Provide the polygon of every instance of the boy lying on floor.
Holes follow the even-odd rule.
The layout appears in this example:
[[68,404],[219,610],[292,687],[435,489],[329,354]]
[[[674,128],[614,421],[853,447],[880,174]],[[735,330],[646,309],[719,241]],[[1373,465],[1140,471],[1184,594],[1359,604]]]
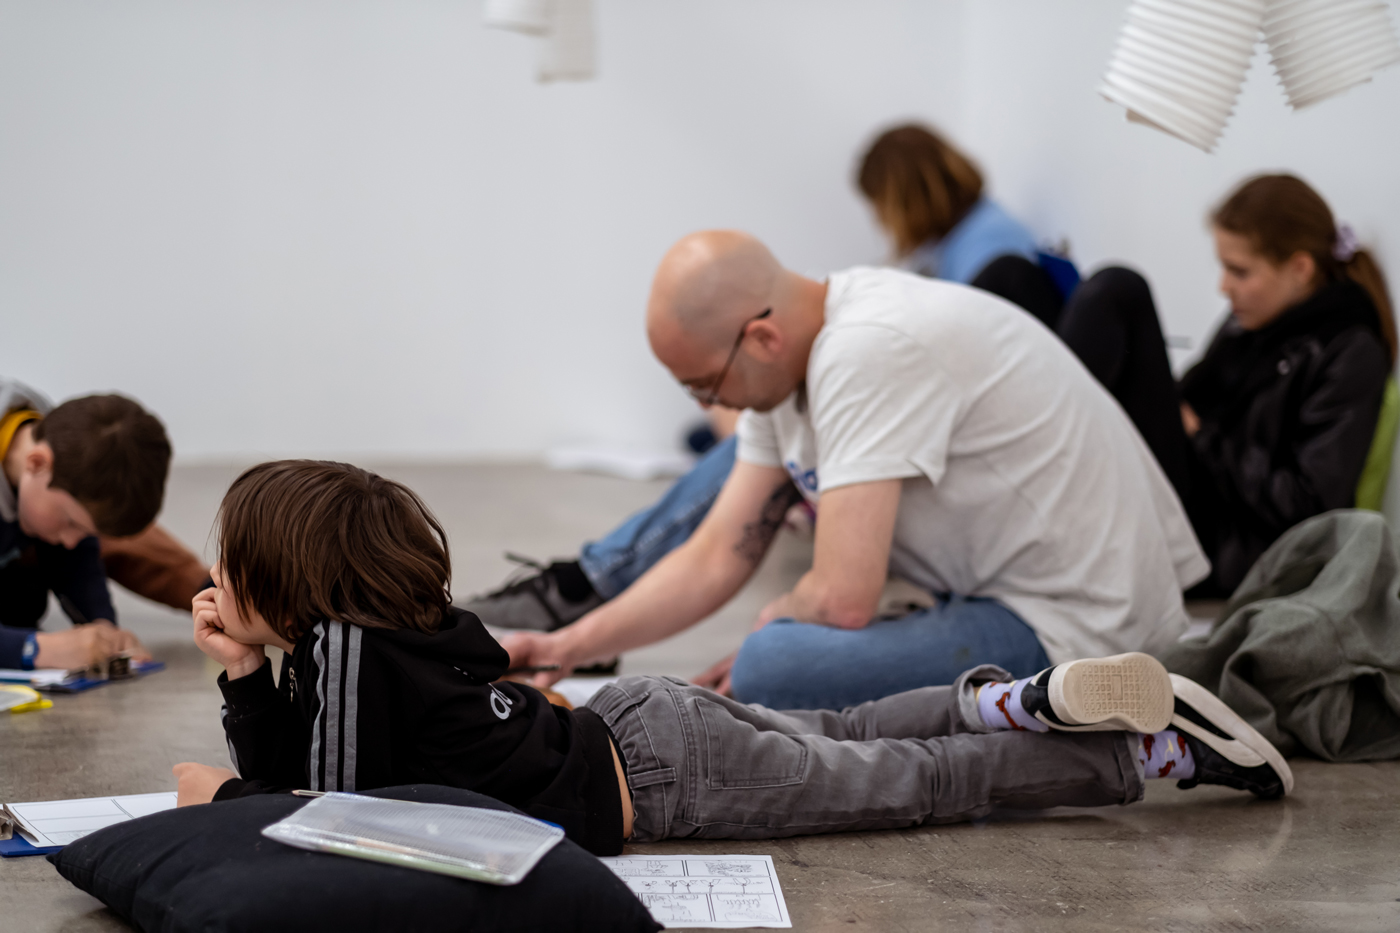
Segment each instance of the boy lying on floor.
[[[450,607],[446,535],[420,500],[403,486],[350,465],[286,460],[253,467],[235,481],[221,505],[216,583],[194,603],[194,641],[223,666],[224,724],[238,772],[190,763],[176,765],[180,805],[295,789],[352,791],[414,783],[435,783],[479,791],[564,827],[568,836],[598,854],[617,854],[625,841],[648,842],[670,837],[758,838],[967,820],[1001,809],[1127,804],[1142,798],[1145,777],[1222,784],[1272,799],[1291,791],[1292,774],[1275,748],[1204,689],[1140,653],[1070,662],[1017,682],[996,667],[968,670],[951,686],[918,689],[840,711],[781,712],[741,704],[672,677],[628,677],[600,691],[585,709],[566,711],[526,685],[501,680],[509,658],[473,615]],[[287,651],[277,687],[263,646]]]

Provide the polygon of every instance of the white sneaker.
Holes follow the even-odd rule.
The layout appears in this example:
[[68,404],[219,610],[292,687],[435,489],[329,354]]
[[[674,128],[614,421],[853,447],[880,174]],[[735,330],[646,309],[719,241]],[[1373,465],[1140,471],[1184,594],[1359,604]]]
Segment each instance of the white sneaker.
[[1182,735],[1191,749],[1197,767],[1194,778],[1178,782],[1178,787],[1189,788],[1201,783],[1218,784],[1252,792],[1261,798],[1272,799],[1291,793],[1294,783],[1292,773],[1280,752],[1262,735],[1207,689],[1182,675],[1171,674],[1170,678],[1175,698],[1170,727]]
[[1129,731],[1154,733],[1167,728],[1173,713],[1172,680],[1163,665],[1148,654],[1133,652],[1104,658],[1078,660],[1048,668],[1022,689],[1021,702],[1025,710],[1053,729],[1061,731]]

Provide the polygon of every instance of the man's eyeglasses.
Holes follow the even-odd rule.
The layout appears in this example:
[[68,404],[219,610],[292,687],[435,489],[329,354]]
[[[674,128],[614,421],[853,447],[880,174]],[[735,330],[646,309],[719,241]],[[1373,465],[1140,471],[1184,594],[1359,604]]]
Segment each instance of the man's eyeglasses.
[[735,359],[746,334],[748,325],[771,316],[772,307],[749,319],[743,324],[724,365],[718,375],[710,384],[708,389],[699,389],[690,385],[685,385],[686,390],[694,400],[705,406],[712,406],[717,404],[719,391]]

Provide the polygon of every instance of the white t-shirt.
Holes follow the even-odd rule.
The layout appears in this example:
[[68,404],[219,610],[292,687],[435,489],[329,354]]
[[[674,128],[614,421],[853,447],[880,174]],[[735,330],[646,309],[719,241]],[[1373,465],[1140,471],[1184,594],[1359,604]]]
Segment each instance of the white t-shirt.
[[745,412],[738,425],[738,459],[758,465],[784,467],[814,504],[825,490],[871,481],[903,479],[891,557],[891,570],[930,591],[997,598],[1034,628],[1052,663],[1135,650],[1156,651],[1176,642],[1187,624],[1181,591],[1209,573],[1207,562],[1173,489],[1122,409],[1056,336],[1025,311],[987,292],[887,269],[857,268],[830,275],[823,327],[811,349],[803,407],[800,390],[769,413]]

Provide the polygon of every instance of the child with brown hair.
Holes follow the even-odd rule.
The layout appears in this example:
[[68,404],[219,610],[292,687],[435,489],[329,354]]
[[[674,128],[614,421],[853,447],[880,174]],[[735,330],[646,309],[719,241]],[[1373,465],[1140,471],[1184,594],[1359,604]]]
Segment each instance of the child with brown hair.
[[[115,560],[117,577],[137,592],[167,601],[172,578],[183,574],[186,605],[206,575],[198,560],[152,524],[161,506],[171,450],[162,424],[136,402],[116,394],[75,398],[55,407],[41,394],[16,381],[0,377],[0,582],[0,668],[84,667],[125,651],[141,658],[145,651],[130,633],[119,629],[106,582]],[[77,626],[70,631],[40,632],[36,628],[48,609],[50,592]]]
[[[285,460],[252,468],[235,481],[221,506],[216,586],[195,600],[194,635],[199,648],[223,665],[224,723],[237,772],[191,763],[176,765],[181,805],[294,789],[354,791],[408,783],[438,783],[482,792],[563,827],[571,838],[598,854],[616,854],[625,840],[652,841],[668,837],[759,838],[970,819],[995,809],[1126,804],[1141,798],[1145,778],[1171,776],[1188,786],[1213,782],[1276,798],[1292,789],[1290,770],[1271,745],[1206,691],[1141,653],[1067,663],[1018,681],[989,664],[966,672],[950,687],[928,687],[839,711],[777,711],[742,704],[671,677],[627,677],[605,688],[582,709],[564,710],[527,685],[502,680],[510,659],[472,614],[450,607],[446,535],[421,501],[405,487],[350,465]],[[266,644],[285,650],[280,683],[274,685]]]

